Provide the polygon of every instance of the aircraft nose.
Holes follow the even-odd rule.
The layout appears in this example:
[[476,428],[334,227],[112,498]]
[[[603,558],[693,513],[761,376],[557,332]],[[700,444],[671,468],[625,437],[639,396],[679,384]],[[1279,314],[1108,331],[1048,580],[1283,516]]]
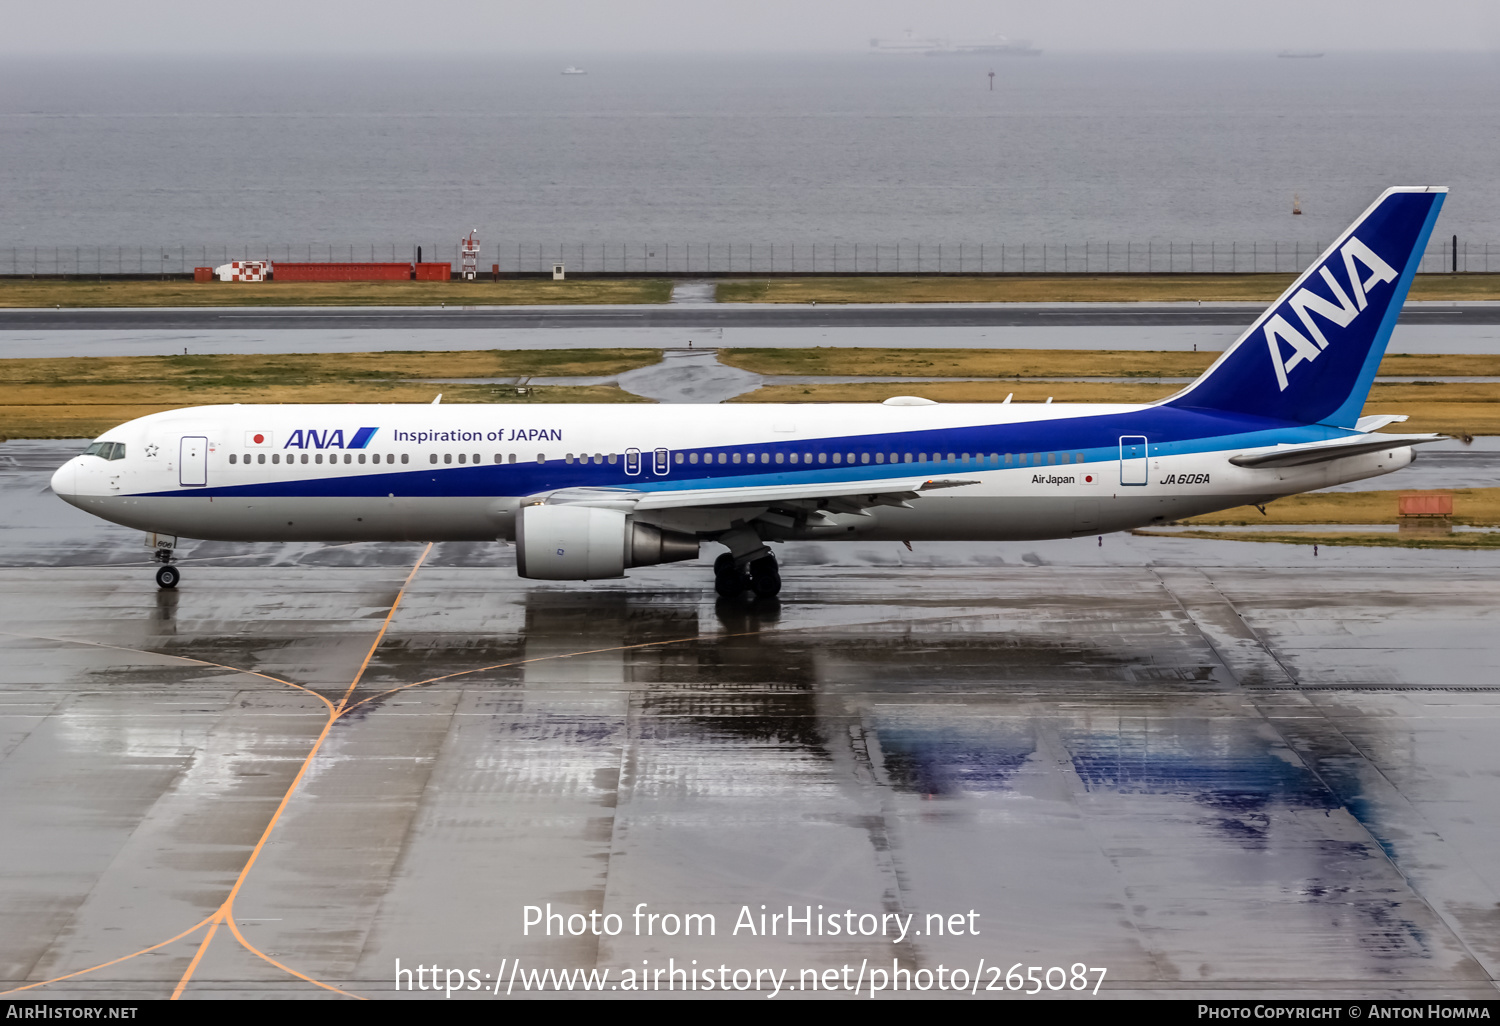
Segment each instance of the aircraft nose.
[[77,493],[76,482],[77,470],[76,459],[71,459],[57,469],[52,476],[50,485],[54,493],[65,500],[71,500]]

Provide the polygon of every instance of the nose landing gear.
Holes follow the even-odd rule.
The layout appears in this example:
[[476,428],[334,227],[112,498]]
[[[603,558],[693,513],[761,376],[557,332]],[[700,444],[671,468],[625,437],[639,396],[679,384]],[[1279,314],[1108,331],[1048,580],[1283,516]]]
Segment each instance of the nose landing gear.
[[174,552],[177,542],[177,537],[153,532],[145,535],[145,545],[153,551],[153,558],[161,565],[156,574],[156,580],[159,587],[167,590],[174,589],[181,580],[181,572],[172,565]]

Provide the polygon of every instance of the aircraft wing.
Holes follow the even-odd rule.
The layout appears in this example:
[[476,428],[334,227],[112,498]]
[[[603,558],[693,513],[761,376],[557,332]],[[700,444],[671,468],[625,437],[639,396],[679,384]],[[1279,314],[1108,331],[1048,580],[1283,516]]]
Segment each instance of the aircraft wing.
[[539,501],[551,504],[584,504],[638,511],[724,506],[762,506],[828,510],[832,512],[857,513],[875,506],[906,506],[926,492],[979,483],[971,480],[941,479],[913,477],[858,481],[684,489],[568,488],[531,497],[531,501]]
[[1366,434],[1345,439],[1298,445],[1283,445],[1266,451],[1243,453],[1230,457],[1229,462],[1239,467],[1258,468],[1300,466],[1335,460],[1382,450],[1440,441],[1450,437],[1442,434],[1394,435]]

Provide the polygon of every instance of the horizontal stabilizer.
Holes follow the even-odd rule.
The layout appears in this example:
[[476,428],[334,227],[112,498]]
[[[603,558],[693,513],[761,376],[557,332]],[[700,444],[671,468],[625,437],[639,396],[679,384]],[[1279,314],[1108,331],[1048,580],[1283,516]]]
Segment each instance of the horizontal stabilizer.
[[1235,455],[1228,460],[1231,464],[1242,467],[1255,468],[1293,467],[1320,463],[1380,451],[1445,440],[1449,437],[1440,433],[1403,436],[1355,436],[1349,439],[1306,445],[1281,446],[1269,451]]

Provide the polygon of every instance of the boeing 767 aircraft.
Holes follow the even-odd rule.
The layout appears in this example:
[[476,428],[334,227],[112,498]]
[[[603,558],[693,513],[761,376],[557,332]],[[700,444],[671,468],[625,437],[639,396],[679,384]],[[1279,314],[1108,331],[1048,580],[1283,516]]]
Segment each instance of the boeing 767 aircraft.
[[1360,415],[1447,190],[1436,186],[1388,189],[1198,380],[1171,397],[1148,404],[943,404],[902,396],[880,404],[655,406],[611,405],[217,405],[152,414],[108,431],[55,472],[51,486],[62,499],[101,518],[156,535],[159,586],[179,584],[172,552],[178,537],[242,541],[514,541],[519,575],[540,581],[620,578],[626,569],[694,558],[705,540],[726,546],[713,567],[720,594],[774,596],[782,585],[768,542],[787,540],[1018,540],[1090,535],[1140,527],[1389,473],[1412,462],[1412,446],[1445,436],[1377,433],[1402,417]]

